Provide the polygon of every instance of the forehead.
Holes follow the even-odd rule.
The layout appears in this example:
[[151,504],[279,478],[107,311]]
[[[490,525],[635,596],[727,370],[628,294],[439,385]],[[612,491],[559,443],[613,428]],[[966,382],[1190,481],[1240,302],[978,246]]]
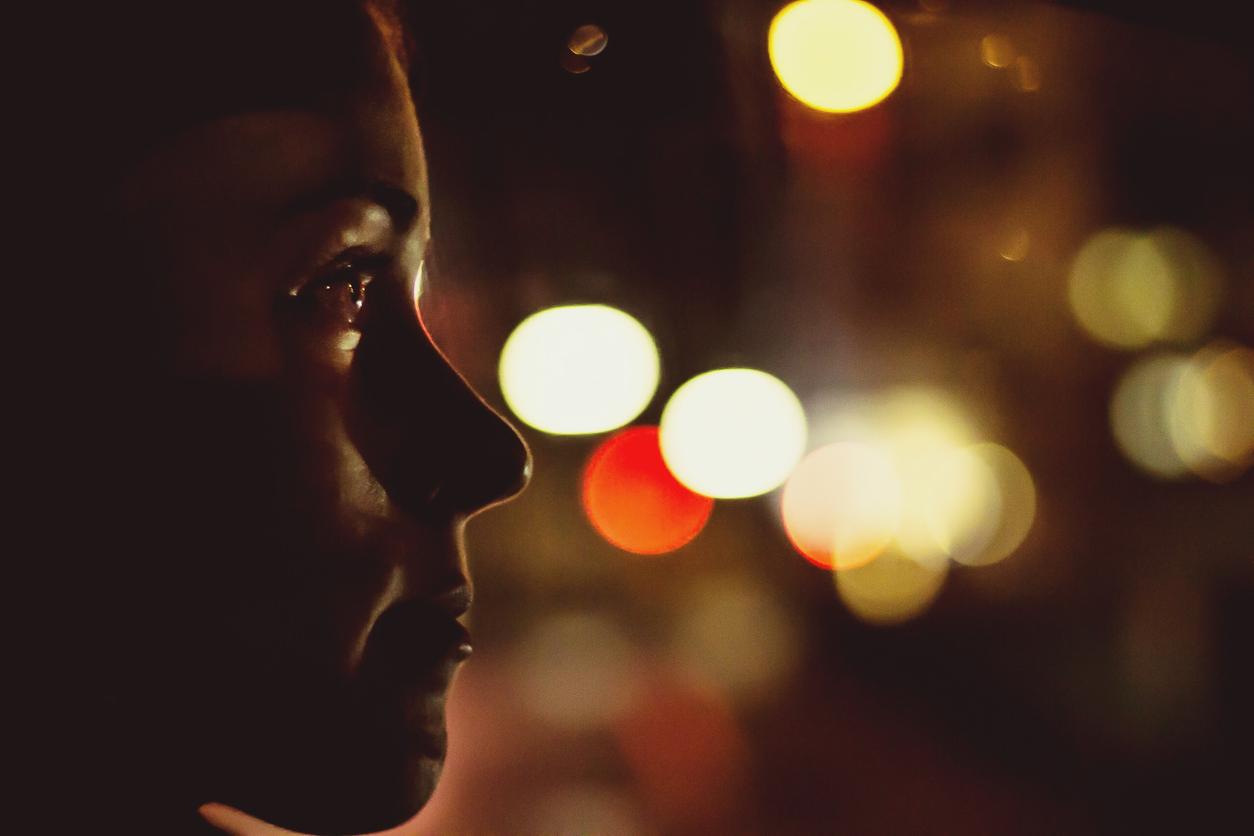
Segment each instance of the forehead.
[[299,109],[252,110],[212,119],[179,132],[142,156],[122,177],[120,193],[125,210],[144,216],[193,207],[197,215],[211,214],[216,209],[233,214],[237,222],[254,222],[281,212],[283,207],[306,196],[357,183],[377,184],[409,194],[419,208],[419,222],[425,229],[428,213],[426,164],[420,134],[405,75],[391,50],[379,41],[376,69],[367,82],[315,106]]

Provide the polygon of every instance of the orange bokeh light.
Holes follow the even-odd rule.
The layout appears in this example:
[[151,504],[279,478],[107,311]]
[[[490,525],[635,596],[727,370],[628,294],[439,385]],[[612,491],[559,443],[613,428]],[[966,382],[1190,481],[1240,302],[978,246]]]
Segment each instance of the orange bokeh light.
[[849,569],[865,564],[885,549],[894,538],[901,514],[901,489],[888,457],[872,446],[850,442],[843,442],[822,447],[803,458],[786,485],[781,500],[781,512],[786,532],[795,547],[810,562],[827,569]]
[[586,515],[600,534],[617,547],[637,554],[657,554],[675,550],[693,539],[703,528],[713,507],[713,500],[689,490],[670,473],[662,458],[657,427],[648,426],[629,429],[608,439],[593,453],[585,470],[582,488],[582,500]]

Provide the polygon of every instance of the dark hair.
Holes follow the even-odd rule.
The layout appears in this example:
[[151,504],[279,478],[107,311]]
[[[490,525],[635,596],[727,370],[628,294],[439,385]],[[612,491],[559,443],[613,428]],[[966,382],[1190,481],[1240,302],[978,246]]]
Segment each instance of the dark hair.
[[82,13],[71,16],[73,52],[60,69],[71,77],[67,86],[72,92],[69,119],[81,119],[82,149],[101,173],[118,171],[162,138],[190,126],[233,113],[251,110],[311,107],[364,84],[372,68],[367,59],[379,35],[407,68],[411,49],[397,4],[390,0],[118,0],[84,5]]

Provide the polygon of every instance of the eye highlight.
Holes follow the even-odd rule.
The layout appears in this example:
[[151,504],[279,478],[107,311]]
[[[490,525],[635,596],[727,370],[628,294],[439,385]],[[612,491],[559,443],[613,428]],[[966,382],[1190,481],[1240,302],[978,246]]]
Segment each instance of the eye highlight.
[[368,284],[387,266],[388,256],[343,256],[317,274],[298,290],[296,294],[306,312],[315,323],[332,330],[349,330],[357,327],[366,300]]

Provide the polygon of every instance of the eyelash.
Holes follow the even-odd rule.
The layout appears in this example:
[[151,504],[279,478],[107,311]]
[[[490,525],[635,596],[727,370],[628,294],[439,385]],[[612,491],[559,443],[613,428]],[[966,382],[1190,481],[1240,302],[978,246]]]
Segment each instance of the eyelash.
[[[344,254],[304,285],[298,293],[306,302],[311,315],[332,315],[341,320],[332,324],[339,328],[351,328],[355,326],[357,317],[364,304],[367,285],[388,265],[389,257],[380,255]],[[348,285],[350,295],[348,300],[329,298],[329,294],[342,284]],[[329,306],[336,303],[343,304],[346,300],[350,309],[329,310]]]

